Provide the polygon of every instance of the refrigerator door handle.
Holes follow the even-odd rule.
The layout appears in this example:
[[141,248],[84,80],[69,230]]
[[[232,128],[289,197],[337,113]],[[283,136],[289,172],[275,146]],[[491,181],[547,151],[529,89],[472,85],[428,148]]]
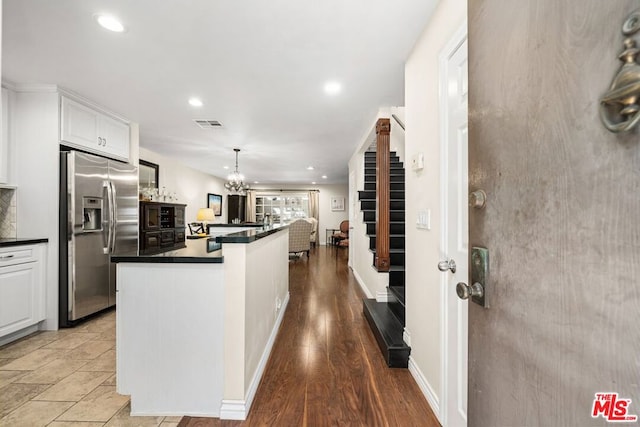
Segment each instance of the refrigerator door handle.
[[111,190],[111,199],[110,203],[111,211],[111,228],[112,226],[111,236],[110,253],[114,253],[115,251],[116,238],[117,228],[117,220],[116,222],[117,215],[117,204],[116,200],[117,196],[116,192],[116,188],[113,182],[109,181],[110,186]]
[[103,237],[106,229],[107,235],[105,242],[104,240],[103,254],[109,254],[111,245],[112,237],[113,239],[112,225],[113,219],[112,221],[111,183],[105,180],[103,183],[103,198],[106,202],[106,206],[104,210],[109,213],[103,216]]

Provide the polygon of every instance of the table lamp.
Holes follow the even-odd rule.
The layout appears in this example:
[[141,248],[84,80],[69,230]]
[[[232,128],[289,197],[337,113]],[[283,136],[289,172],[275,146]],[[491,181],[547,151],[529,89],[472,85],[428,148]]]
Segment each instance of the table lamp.
[[215,219],[215,217],[213,209],[209,208],[201,208],[198,210],[197,217],[197,221],[202,221],[203,223],[203,228],[205,233],[208,234],[207,220],[213,222]]

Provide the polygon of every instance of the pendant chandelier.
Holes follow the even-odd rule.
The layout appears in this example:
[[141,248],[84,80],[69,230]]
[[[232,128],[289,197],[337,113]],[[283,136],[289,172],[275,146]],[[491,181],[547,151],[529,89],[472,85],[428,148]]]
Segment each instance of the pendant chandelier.
[[240,151],[240,149],[236,148],[234,149],[236,158],[235,168],[234,172],[230,173],[227,177],[227,181],[224,185],[226,189],[229,193],[235,194],[244,195],[250,186],[244,183],[244,177],[238,170],[238,154]]

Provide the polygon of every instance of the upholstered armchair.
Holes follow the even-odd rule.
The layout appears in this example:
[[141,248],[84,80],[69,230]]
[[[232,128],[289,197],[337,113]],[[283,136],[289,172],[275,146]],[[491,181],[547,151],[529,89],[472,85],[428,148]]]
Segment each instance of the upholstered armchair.
[[311,241],[310,239],[313,225],[304,219],[299,219],[289,224],[289,253],[293,253],[297,254],[305,251],[309,257],[310,245]]
[[313,217],[309,217],[304,219],[312,224],[312,229],[310,237],[310,241],[313,246],[315,247],[317,243],[317,239],[318,221]]

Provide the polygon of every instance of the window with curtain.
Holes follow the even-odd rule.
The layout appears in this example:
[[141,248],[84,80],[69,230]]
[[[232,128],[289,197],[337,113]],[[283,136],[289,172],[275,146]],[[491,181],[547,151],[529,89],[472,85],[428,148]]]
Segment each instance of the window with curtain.
[[309,197],[308,193],[260,193],[256,195],[255,210],[255,222],[263,222],[266,215],[270,215],[275,223],[287,224],[296,219],[309,217]]

